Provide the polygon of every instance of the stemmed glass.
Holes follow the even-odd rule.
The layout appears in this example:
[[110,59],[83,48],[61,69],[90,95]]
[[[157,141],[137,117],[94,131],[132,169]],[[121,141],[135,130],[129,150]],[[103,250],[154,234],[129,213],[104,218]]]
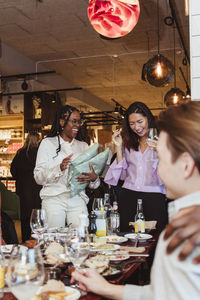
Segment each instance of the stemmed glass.
[[19,249],[16,255],[11,258],[9,263],[6,278],[6,280],[11,291],[17,299],[22,300],[30,300],[36,293],[39,288],[43,283],[45,275],[42,256],[38,247],[31,249]]
[[103,206],[104,208],[104,199],[102,198],[94,198],[92,206],[92,210],[94,211],[98,210],[99,212]]
[[40,236],[40,235],[46,231],[48,227],[47,218],[45,211],[46,210],[40,209],[33,209],[31,215],[30,222],[30,226],[32,230],[35,234],[37,234],[38,244],[39,246]]
[[156,153],[155,152],[157,146],[158,136],[158,132],[156,128],[150,128],[148,134],[147,143],[150,148],[152,151],[151,160],[155,160],[157,157]]
[[[82,242],[82,239],[79,234],[78,230],[75,230],[72,235],[68,235],[68,237],[66,241],[66,254],[69,259],[72,263],[75,268],[75,269],[79,269],[82,263],[85,261],[89,254],[90,250],[90,248],[89,243],[85,242]],[[75,283],[74,287],[78,287],[77,283],[76,285]]]

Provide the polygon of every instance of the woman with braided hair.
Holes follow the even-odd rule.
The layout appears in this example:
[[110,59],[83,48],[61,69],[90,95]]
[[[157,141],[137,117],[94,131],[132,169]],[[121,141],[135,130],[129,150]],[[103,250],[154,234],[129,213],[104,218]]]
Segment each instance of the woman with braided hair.
[[152,160],[152,149],[150,149],[147,143],[148,132],[150,127],[155,127],[154,121],[154,117],[148,107],[143,102],[133,102],[126,111],[122,131],[116,130],[113,135],[113,141],[116,147],[117,157],[110,167],[105,177],[105,183],[116,186],[119,179],[124,180],[122,191],[120,193],[119,201],[120,223],[121,231],[129,231],[129,222],[134,220],[137,207],[137,199],[143,199],[143,208],[145,220],[157,220],[157,229],[161,232],[167,223],[167,207],[165,195],[165,189],[163,184],[157,174],[158,157]]
[[[70,196],[70,189],[67,181],[68,173],[68,169],[70,162],[85,151],[88,147],[87,143],[77,140],[76,137],[80,128],[83,124],[80,112],[74,107],[66,105],[59,108],[57,112],[50,131],[47,137],[43,139],[39,147],[37,156],[36,165],[34,172],[34,177],[37,183],[43,185],[40,195],[42,202],[42,208],[46,210],[48,221],[48,227],[64,227],[67,221],[68,224],[72,223],[73,226],[79,226],[79,214],[88,214],[87,209],[87,204],[89,200],[85,193],[83,192],[73,197]],[[80,183],[90,182],[90,187],[93,188],[98,175],[93,170],[92,165],[90,165],[90,173],[83,173],[82,176],[77,179]]]

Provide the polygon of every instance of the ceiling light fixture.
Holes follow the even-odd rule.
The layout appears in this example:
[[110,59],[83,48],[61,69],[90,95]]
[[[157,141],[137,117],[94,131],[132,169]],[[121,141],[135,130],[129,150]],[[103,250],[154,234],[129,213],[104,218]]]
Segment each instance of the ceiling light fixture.
[[21,86],[22,90],[27,90],[28,89],[28,85],[25,78],[24,79],[24,80]]
[[183,91],[176,87],[176,60],[175,43],[175,23],[173,29],[174,48],[174,88],[173,88],[167,92],[164,98],[164,102],[166,106],[166,107],[174,105],[178,105],[185,101],[185,95]]
[[158,54],[156,55],[152,58],[148,60],[148,62],[143,65],[142,74],[142,80],[147,81],[152,85],[158,87],[162,87],[168,85],[169,82],[173,79],[174,71],[174,67],[171,62],[167,58],[160,54],[160,36],[159,15],[159,0],[157,0],[157,28],[158,48]]
[[119,114],[119,106],[120,105],[116,104],[114,112],[115,114]]
[[90,0],[88,7],[88,17],[91,24],[94,29],[101,35],[110,38],[118,38],[123,36],[131,32],[136,25],[138,21],[140,13],[140,7],[139,0],[119,0],[121,1],[115,0]]

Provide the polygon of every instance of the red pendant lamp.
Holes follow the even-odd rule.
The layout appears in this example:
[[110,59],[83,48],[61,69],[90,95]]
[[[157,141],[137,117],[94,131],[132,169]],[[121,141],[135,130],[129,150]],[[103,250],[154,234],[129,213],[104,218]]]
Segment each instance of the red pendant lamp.
[[140,9],[139,0],[89,0],[88,11],[88,17],[91,24],[96,31],[101,35],[110,38],[118,38],[123,36],[129,33],[134,28],[138,21],[140,13]]

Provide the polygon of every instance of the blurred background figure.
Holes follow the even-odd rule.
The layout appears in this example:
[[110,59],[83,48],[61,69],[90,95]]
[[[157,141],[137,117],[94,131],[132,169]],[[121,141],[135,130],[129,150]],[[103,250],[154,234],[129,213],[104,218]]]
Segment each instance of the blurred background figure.
[[20,199],[21,228],[22,234],[22,243],[29,239],[31,234],[30,223],[30,218],[31,212],[33,208],[40,208],[41,204],[41,200],[39,194],[41,186],[36,183],[33,174],[34,169],[36,160],[37,152],[40,140],[40,136],[37,132],[29,133],[27,137],[23,147],[18,150],[11,164],[11,173],[13,177],[16,181],[16,192]]

